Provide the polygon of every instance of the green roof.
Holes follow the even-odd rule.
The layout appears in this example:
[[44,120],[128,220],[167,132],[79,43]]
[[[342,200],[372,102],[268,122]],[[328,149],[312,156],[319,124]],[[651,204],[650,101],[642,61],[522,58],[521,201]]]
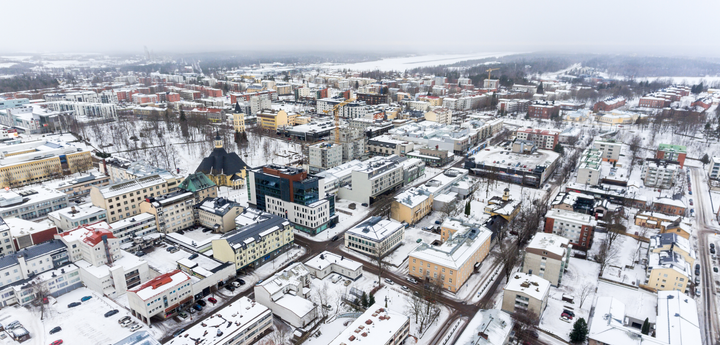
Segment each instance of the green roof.
[[659,144],[658,149],[660,151],[672,151],[676,152],[685,153],[687,152],[686,146],[681,145],[667,144]]
[[179,185],[179,189],[182,189],[189,192],[195,192],[216,186],[214,182],[202,172],[198,172],[191,174]]

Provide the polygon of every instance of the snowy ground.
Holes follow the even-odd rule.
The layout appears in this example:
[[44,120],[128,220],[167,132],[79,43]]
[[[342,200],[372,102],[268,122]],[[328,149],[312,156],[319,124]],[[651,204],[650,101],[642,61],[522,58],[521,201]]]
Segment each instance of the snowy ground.
[[[645,268],[642,264],[642,259],[647,257],[648,243],[640,242],[629,236],[619,235],[616,240],[615,246],[619,248],[616,256],[610,259],[610,262],[603,273],[603,278],[626,284],[635,285],[644,283],[645,275]],[[594,258],[600,247],[599,243],[606,238],[607,234],[603,233],[594,233],[594,245],[588,252],[588,258]],[[639,260],[640,263],[634,263]]]
[[[131,333],[128,328],[121,327],[117,321],[126,315],[130,316],[130,312],[111,300],[103,297],[88,288],[79,288],[55,299],[53,304],[47,305],[43,319],[40,321],[40,309],[36,307],[27,308],[14,306],[0,310],[0,323],[5,324],[17,320],[30,332],[31,338],[22,344],[35,345],[48,344],[56,340],[62,339],[65,344],[112,344],[126,337]],[[92,296],[91,299],[74,308],[68,308],[67,305],[73,302],[79,302],[83,296]],[[104,317],[104,313],[117,308],[120,312],[108,318]],[[59,325],[63,330],[50,336],[48,331]],[[9,338],[0,340],[0,344],[18,344]],[[146,325],[140,329],[148,330]]]
[[404,71],[408,69],[430,66],[448,65],[463,61],[484,59],[489,58],[495,58],[515,54],[506,52],[492,52],[488,53],[464,54],[447,55],[449,54],[424,55],[405,57],[397,57],[365,62],[331,65],[333,64],[325,64],[319,65],[316,67],[332,70],[341,70],[345,69],[355,71],[367,71],[371,70],[394,71]]
[[[405,238],[402,245],[395,249],[394,251],[384,258],[384,261],[395,267],[399,267],[403,265],[407,259],[409,254],[422,243],[431,243],[436,240],[440,240],[440,235],[422,229],[418,227],[408,227],[405,231]],[[417,240],[423,240],[419,244]]]
[[[589,314],[593,303],[594,293],[598,285],[599,264],[594,262],[575,258],[571,258],[569,264],[567,272],[563,277],[559,287],[551,287],[548,300],[547,306],[541,317],[539,328],[549,333],[557,335],[569,341],[569,334],[572,329],[572,323],[578,318],[583,317],[587,322],[589,319]],[[564,309],[572,310],[575,314],[575,318],[570,322],[562,321],[560,317]],[[586,297],[581,309],[581,290],[587,285],[588,291],[593,291]],[[572,295],[574,298],[574,303],[565,302],[561,299],[563,295]]]

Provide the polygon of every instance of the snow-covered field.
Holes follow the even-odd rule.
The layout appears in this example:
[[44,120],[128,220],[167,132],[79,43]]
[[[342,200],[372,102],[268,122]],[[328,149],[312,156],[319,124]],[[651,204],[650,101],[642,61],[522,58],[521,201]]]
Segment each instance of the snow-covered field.
[[365,62],[331,65],[323,65],[317,66],[325,69],[336,70],[341,70],[346,69],[354,71],[368,71],[372,70],[391,71],[403,71],[420,67],[436,66],[453,64],[458,62],[505,56],[515,54],[511,52],[492,52],[488,53],[465,54],[445,55],[423,55],[407,57],[399,57]]

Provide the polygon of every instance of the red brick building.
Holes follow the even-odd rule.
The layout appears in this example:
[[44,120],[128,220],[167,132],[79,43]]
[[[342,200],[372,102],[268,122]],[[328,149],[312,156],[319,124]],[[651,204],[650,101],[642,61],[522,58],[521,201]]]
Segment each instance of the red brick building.
[[662,213],[670,215],[685,216],[687,208],[682,201],[668,198],[658,198],[653,201],[653,211]]
[[166,94],[166,101],[169,102],[179,102],[181,99],[180,95],[177,93],[171,92]]
[[626,104],[625,98],[621,97],[615,97],[609,98],[598,102],[594,104],[593,109],[594,112],[605,111],[610,111],[618,108]]
[[528,110],[528,116],[532,118],[549,119],[556,116],[559,116],[560,107],[553,102],[541,101],[536,101],[529,105]]
[[655,108],[659,108],[657,109],[668,107],[670,106],[671,100],[654,96],[645,96],[640,98],[639,103],[639,107]]
[[694,107],[698,106],[701,107],[706,110],[710,108],[711,107],[713,103],[712,98],[708,97],[704,97],[706,98],[700,98],[694,101],[694,102],[690,105]]
[[364,101],[368,105],[389,104],[390,102],[389,95],[385,94],[377,94],[361,93],[357,93],[355,98],[359,101]]

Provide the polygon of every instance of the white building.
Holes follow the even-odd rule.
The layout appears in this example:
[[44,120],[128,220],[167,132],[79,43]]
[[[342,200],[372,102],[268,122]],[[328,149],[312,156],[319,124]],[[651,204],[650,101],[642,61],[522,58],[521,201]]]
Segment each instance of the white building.
[[132,315],[149,325],[153,316],[162,319],[172,318],[180,309],[193,301],[193,291],[190,276],[180,270],[176,270],[171,272],[158,276],[137,287],[128,290],[127,298]]
[[309,169],[311,173],[328,169],[338,166],[343,163],[343,146],[330,143],[321,142],[320,143],[309,146]]
[[607,161],[614,162],[619,160],[620,155],[623,143],[610,139],[604,139],[596,138],[593,143],[593,148],[598,150],[602,150],[603,154],[603,161]]
[[339,274],[353,280],[357,280],[363,273],[363,265],[353,260],[347,259],[342,256],[326,251],[325,251],[304,263],[309,272],[319,279],[323,279],[332,273]]
[[310,292],[310,272],[302,263],[296,262],[280,272],[262,282],[254,287],[255,298],[257,302],[267,306],[271,309],[273,313],[287,322],[294,327],[301,328],[307,325],[318,317],[318,305],[308,299]]
[[539,319],[546,307],[550,288],[550,282],[538,276],[524,273],[515,273],[510,279],[503,292],[503,297],[502,310],[511,314],[519,310],[523,310],[533,314]]
[[364,341],[364,343],[380,345],[396,345],[404,343],[409,333],[410,319],[402,313],[386,308],[376,307],[379,303],[370,307],[360,316],[356,319],[343,331],[328,344],[335,345],[352,344],[356,341]]
[[52,212],[48,214],[48,219],[52,221],[61,231],[65,231],[73,229],[85,224],[94,223],[98,221],[106,220],[106,210],[88,203],[84,204],[68,207]]
[[709,165],[708,166],[708,175],[710,179],[719,179],[720,177],[720,157],[714,156],[713,156],[710,161]]
[[669,161],[653,159],[646,159],[642,168],[642,177],[645,187],[654,187],[666,189],[670,188],[674,185],[676,177],[681,168],[678,163]]
[[0,255],[7,255],[14,254],[15,250],[13,242],[13,238],[10,227],[3,221],[0,221]]
[[125,244],[133,242],[134,238],[139,238],[150,234],[157,233],[156,223],[154,215],[147,213],[141,213],[131,218],[128,218],[109,224],[109,227],[112,232],[121,242],[121,247]]
[[242,297],[222,308],[206,319],[200,324],[196,324],[168,342],[169,345],[195,345],[199,343],[205,345],[240,345],[253,344],[263,335],[265,331],[271,329],[273,324],[272,313],[269,308],[246,297]]
[[369,218],[356,226],[346,231],[344,236],[345,242],[345,247],[373,257],[384,257],[403,243],[405,231],[405,226],[401,223],[395,220],[383,219],[380,217],[376,216]]
[[85,117],[91,119],[102,119],[117,120],[117,111],[115,103],[96,103],[76,102],[60,101],[58,102],[50,102],[47,104],[49,109],[60,112],[70,112],[77,117]]
[[[403,167],[396,156],[389,157],[374,157],[362,162],[353,161],[342,165],[336,168],[333,172],[338,173],[340,178],[347,181],[348,171],[349,173],[349,184],[340,184],[338,191],[338,197],[362,203],[371,203],[376,197],[393,189],[403,184]],[[325,181],[320,182],[328,185],[334,183],[329,179]],[[323,172],[317,175],[322,176],[330,175]],[[328,191],[333,188],[327,188]]]
[[580,159],[580,164],[577,171],[576,183],[581,184],[585,184],[593,186],[599,185],[601,172],[601,165],[603,158],[603,151],[601,150],[587,148],[583,153]]
[[4,218],[17,217],[27,220],[31,220],[44,217],[51,212],[68,206],[68,195],[59,191],[47,188],[43,186],[34,186],[33,188],[25,187],[20,189],[0,190],[0,216]]
[[472,319],[468,323],[465,329],[454,343],[457,345],[504,345],[509,343],[509,339],[513,329],[513,321],[511,315],[503,311],[496,309],[483,309],[478,311]]
[[570,243],[569,239],[553,234],[538,232],[533,237],[525,250],[522,267],[522,272],[536,275],[549,281],[554,286],[560,285],[564,273],[568,266],[572,247]]

